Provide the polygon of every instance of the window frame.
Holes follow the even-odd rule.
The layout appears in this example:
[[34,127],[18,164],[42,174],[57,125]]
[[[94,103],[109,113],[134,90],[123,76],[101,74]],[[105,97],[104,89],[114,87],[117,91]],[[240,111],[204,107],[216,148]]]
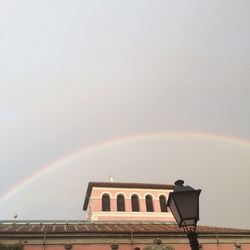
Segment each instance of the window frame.
[[148,212],[154,212],[154,206],[153,199],[152,195],[148,194],[145,196],[145,200],[146,210]]
[[167,201],[167,199],[165,195],[160,195],[159,198],[159,200],[161,212],[168,212]]
[[131,197],[131,208],[132,212],[140,212],[140,211],[139,196],[136,194],[132,194]]
[[126,211],[125,196],[122,194],[118,194],[116,198],[117,200],[117,210],[118,212],[122,212]]
[[111,211],[110,200],[110,195],[108,193],[104,193],[102,196],[102,210],[103,212],[107,212]]

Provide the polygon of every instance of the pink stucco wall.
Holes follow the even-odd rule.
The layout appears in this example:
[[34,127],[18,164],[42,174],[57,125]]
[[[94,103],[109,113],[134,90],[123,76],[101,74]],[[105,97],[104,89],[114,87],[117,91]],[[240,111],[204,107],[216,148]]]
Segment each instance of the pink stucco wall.
[[[108,188],[106,187],[102,188],[98,187],[99,188],[93,187],[89,201],[87,212],[88,216],[89,217],[85,218],[91,220],[91,215],[95,212],[102,212],[102,195],[107,193],[110,197],[110,206],[111,212],[117,212],[117,215],[117,217],[113,215],[113,217],[111,218],[104,215],[102,217],[98,216],[97,220],[124,220],[122,219],[129,220],[123,216],[123,217],[119,216],[119,212],[117,210],[117,197],[119,194],[123,194],[125,198],[125,212],[132,212],[131,201],[131,197],[134,193],[138,196],[139,200],[139,204],[140,212],[146,212],[146,206],[145,199],[146,195],[151,195],[153,201],[154,213],[161,213],[160,205],[159,200],[160,195],[163,195],[168,199],[169,192],[173,190],[168,190],[146,189],[112,188]],[[170,216],[163,218],[153,218],[153,216],[149,216],[151,212],[149,212],[147,216],[141,217],[140,215],[137,219],[139,220],[148,221],[156,220],[157,221],[162,220],[173,221],[173,218],[169,218]],[[135,212],[131,220],[137,220],[134,216],[136,214]]]
[[159,222],[160,221],[164,221],[173,222],[174,220],[174,218],[170,218],[158,216],[154,216],[154,217],[149,215],[147,216],[136,216],[136,215],[133,217],[128,215],[128,217],[121,216],[117,215],[111,217],[103,215],[99,215],[101,216],[98,216],[98,220],[105,221],[132,221],[130,222],[137,221],[143,221],[143,222],[147,221],[151,221],[155,222],[155,221]]
[[[72,250],[111,250],[110,244],[85,244],[83,245],[73,245]],[[202,250],[235,250],[236,248],[234,244],[203,244],[202,246]],[[26,245],[23,250],[45,250],[43,249],[50,250],[65,250],[64,245],[48,245],[44,248],[43,246]],[[118,250],[130,250],[136,248],[134,247],[138,247],[142,250],[147,246],[149,246],[150,245],[140,244],[136,244],[132,246],[131,244],[119,244],[119,246]],[[169,244],[169,246],[174,247],[175,250],[190,250],[190,246],[187,244]],[[250,245],[248,244],[242,244],[241,246],[241,250],[250,250]]]

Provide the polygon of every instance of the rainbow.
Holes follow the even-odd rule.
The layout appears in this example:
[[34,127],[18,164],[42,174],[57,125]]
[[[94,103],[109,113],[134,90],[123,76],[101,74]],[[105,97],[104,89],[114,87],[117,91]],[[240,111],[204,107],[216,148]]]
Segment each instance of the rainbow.
[[79,149],[67,155],[48,164],[41,167],[38,171],[26,178],[19,182],[8,191],[0,197],[0,206],[7,202],[10,198],[33,182],[45,175],[50,173],[64,164],[73,160],[81,156],[81,157],[107,148],[117,146],[122,144],[136,142],[151,139],[171,139],[169,138],[194,139],[216,141],[225,143],[229,143],[234,145],[245,146],[250,147],[250,141],[235,137],[217,134],[200,132],[154,132],[150,133],[134,134],[126,136],[118,137],[82,148]]

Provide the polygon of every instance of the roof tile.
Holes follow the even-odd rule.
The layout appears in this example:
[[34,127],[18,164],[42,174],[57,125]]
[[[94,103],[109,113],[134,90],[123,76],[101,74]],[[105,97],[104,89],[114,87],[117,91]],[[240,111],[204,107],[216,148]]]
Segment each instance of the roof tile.
[[[65,222],[65,223],[46,224],[46,222],[34,224],[35,223],[29,224],[25,223],[21,224],[20,223],[16,224],[12,222],[2,224],[0,220],[0,234],[12,233],[21,234],[19,233],[31,234],[42,233],[46,232],[47,234],[64,233],[128,233],[154,233],[183,233],[183,230],[175,224],[151,223],[135,223],[131,222],[125,223],[117,223],[113,222],[105,223],[98,222],[94,223],[91,223],[84,221],[80,223],[69,224]],[[197,233],[220,233],[224,234],[237,233],[243,233],[250,234],[250,229],[239,229],[218,227],[202,226],[197,226]]]

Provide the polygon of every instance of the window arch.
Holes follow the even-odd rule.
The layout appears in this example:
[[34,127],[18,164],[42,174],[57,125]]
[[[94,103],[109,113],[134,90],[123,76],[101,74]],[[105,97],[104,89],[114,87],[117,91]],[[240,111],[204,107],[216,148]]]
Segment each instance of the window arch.
[[137,212],[140,211],[139,208],[139,200],[137,195],[135,194],[131,196],[131,204],[132,210],[133,212]]
[[117,211],[125,211],[125,199],[123,194],[119,194],[117,197]]
[[110,211],[110,196],[107,194],[103,194],[102,197],[102,211]]
[[146,208],[147,212],[153,212],[154,211],[153,207],[153,203],[152,196],[150,195],[148,195],[145,197],[146,201],[145,199],[146,203]]
[[166,197],[163,195],[162,194],[159,198],[160,205],[161,211],[162,212],[168,212],[167,205]]

